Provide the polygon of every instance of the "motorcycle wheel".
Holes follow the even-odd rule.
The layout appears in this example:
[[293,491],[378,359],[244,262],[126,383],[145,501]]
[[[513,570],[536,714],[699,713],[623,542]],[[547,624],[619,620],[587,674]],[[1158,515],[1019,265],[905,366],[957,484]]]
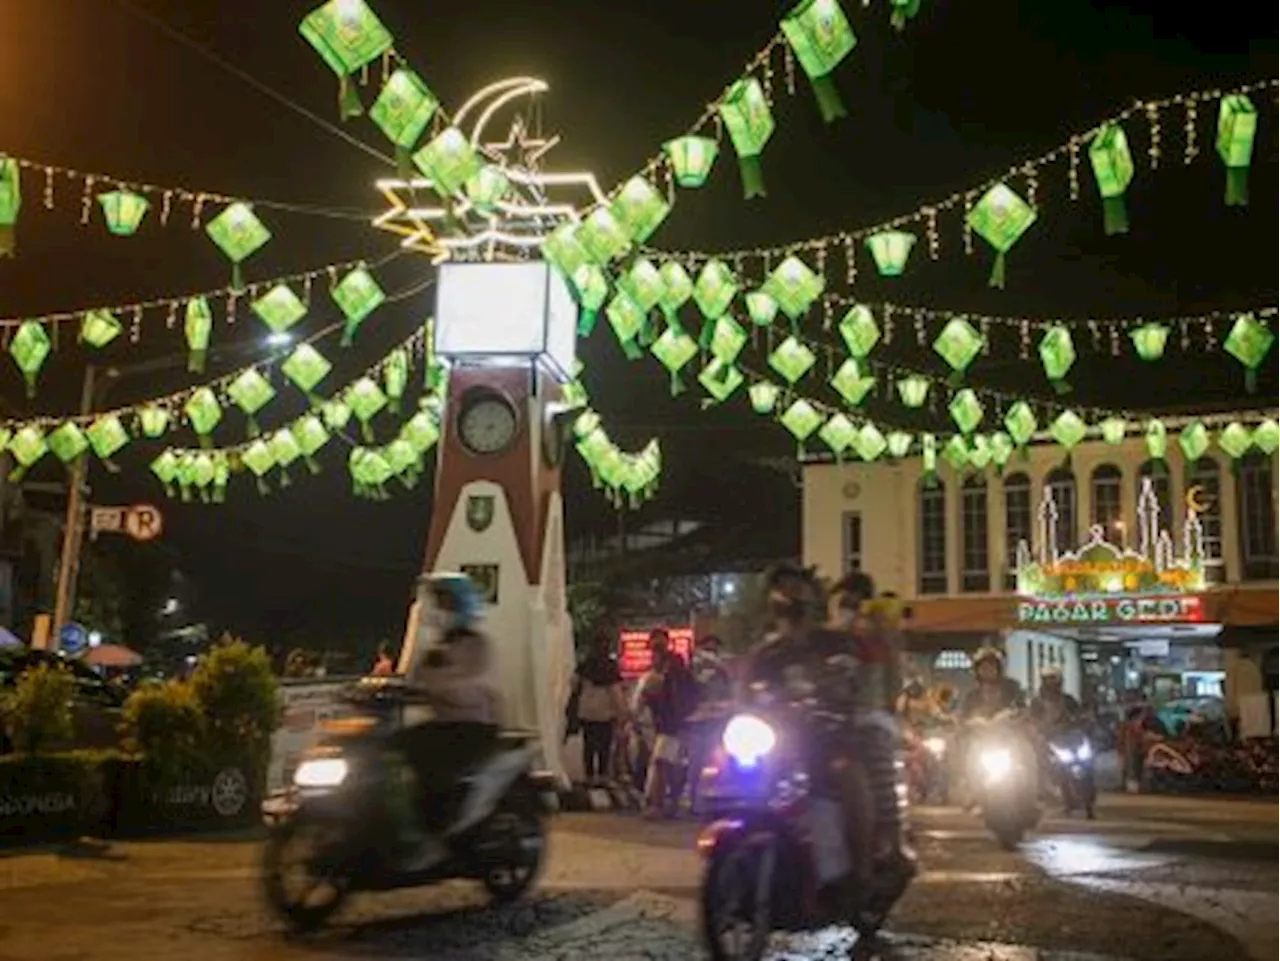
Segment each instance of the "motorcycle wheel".
[[499,904],[511,903],[522,897],[534,883],[542,869],[545,851],[545,834],[543,824],[534,806],[537,801],[526,803],[522,801],[499,809],[487,822],[477,843],[477,852],[484,860],[485,866],[480,876],[481,882],[492,899]]
[[[350,891],[350,880],[340,869],[340,859],[333,858],[333,853],[342,843],[344,835],[341,824],[300,816],[273,830],[263,850],[263,879],[268,903],[296,933],[314,931],[332,917],[342,905]],[[300,871],[299,884],[292,883],[295,873]]]
[[1026,830],[1020,820],[1010,811],[993,811],[988,808],[984,810],[984,821],[1003,849],[1007,851],[1015,851],[1023,839]]
[[701,890],[701,923],[703,939],[712,961],[761,961],[765,954],[771,933],[770,895],[773,882],[772,872],[775,862],[772,846],[743,843],[739,841],[722,842],[708,858]]

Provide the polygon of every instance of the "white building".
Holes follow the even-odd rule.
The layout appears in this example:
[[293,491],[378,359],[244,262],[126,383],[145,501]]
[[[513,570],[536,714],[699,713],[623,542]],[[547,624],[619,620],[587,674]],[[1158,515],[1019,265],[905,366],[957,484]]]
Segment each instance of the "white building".
[[1234,464],[1217,449],[1188,465],[1172,442],[1164,463],[1150,461],[1142,437],[1112,445],[1099,440],[1082,443],[1067,458],[1057,445],[1033,446],[1013,456],[1002,473],[956,472],[941,461],[933,482],[922,479],[920,460],[805,464],[803,475],[803,549],[805,561],[832,579],[854,568],[870,573],[879,587],[909,600],[909,645],[919,672],[967,684],[968,655],[981,643],[1002,642],[1012,677],[1033,687],[1043,666],[1060,665],[1069,691],[1113,703],[1126,688],[1142,687],[1155,697],[1222,694],[1235,715],[1245,694],[1276,691],[1277,559],[1276,457],[1255,453]]

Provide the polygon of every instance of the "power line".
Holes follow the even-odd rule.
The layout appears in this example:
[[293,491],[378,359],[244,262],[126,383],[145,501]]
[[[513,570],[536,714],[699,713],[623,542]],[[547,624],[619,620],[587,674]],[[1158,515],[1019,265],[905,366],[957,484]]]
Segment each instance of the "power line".
[[395,166],[395,160],[266,84],[224,58],[209,48],[197,42],[162,19],[135,4],[132,0],[118,0],[127,11],[145,21],[177,42],[193,50],[208,60],[252,87],[332,134],[388,166]]

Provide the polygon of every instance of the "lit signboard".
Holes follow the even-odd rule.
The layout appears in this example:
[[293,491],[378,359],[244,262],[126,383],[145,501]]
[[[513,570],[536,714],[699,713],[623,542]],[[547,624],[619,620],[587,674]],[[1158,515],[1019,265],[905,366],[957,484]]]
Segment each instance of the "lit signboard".
[[1080,625],[1085,624],[1201,623],[1206,618],[1200,595],[1166,595],[1138,596],[1132,595],[1112,597],[1083,597],[1041,600],[1023,599],[1018,602],[1017,618],[1020,623],[1030,624]]
[[[650,634],[652,629],[644,630],[622,630],[619,635],[618,648],[618,664],[623,677],[629,679],[638,678],[650,669],[652,662],[652,653],[650,649]],[[694,634],[691,628],[664,628],[670,637],[672,650],[689,662],[693,648]]]

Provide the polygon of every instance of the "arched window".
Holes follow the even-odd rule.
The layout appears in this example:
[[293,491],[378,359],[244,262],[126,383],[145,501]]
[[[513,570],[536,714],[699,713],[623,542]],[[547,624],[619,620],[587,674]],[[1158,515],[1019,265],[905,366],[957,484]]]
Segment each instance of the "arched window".
[[1267,580],[1277,578],[1277,540],[1274,484],[1270,458],[1256,452],[1241,459],[1237,485],[1237,498],[1240,532],[1242,580]]
[[973,475],[964,481],[961,491],[961,526],[962,544],[961,589],[965,592],[985,592],[990,590],[988,516],[986,479],[981,475]]
[[1214,458],[1202,457],[1196,462],[1190,476],[1190,488],[1196,488],[1196,501],[1204,507],[1197,515],[1201,526],[1206,580],[1211,583],[1223,583],[1225,579],[1225,569],[1222,548],[1222,519],[1220,466]]
[[945,594],[947,590],[947,538],[946,495],[944,483],[935,479],[932,486],[921,481],[918,494],[918,577],[920,594]]
[[1012,590],[1016,588],[1017,550],[1019,543],[1025,542],[1031,549],[1033,534],[1033,511],[1030,479],[1026,473],[1014,473],[1004,478],[1005,540],[1005,556],[1006,588]]
[[1046,486],[1056,509],[1057,522],[1052,534],[1056,539],[1056,547],[1059,552],[1074,551],[1078,546],[1079,539],[1076,520],[1076,484],[1074,475],[1069,469],[1059,467],[1050,472],[1046,478]]
[[1090,524],[1102,527],[1108,539],[1114,541],[1122,539],[1116,537],[1117,532],[1123,530],[1123,522],[1121,496],[1122,473],[1115,465],[1103,464],[1095,468],[1091,477],[1091,501]]
[[1140,503],[1144,479],[1150,479],[1159,509],[1159,513],[1156,526],[1157,530],[1169,530],[1172,535],[1174,516],[1172,505],[1173,490],[1169,469],[1163,461],[1147,460],[1138,468],[1135,504]]

